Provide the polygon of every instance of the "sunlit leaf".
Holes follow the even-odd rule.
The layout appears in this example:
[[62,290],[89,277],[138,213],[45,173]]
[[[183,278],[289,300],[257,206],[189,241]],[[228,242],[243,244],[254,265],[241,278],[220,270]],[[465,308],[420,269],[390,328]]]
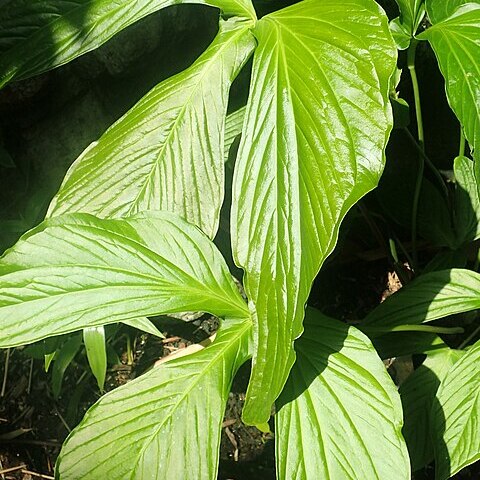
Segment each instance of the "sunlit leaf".
[[452,15],[460,6],[469,3],[475,3],[480,4],[480,0],[425,0],[426,8],[429,19],[432,24],[438,23]]
[[255,45],[247,23],[233,20],[221,23],[220,31],[213,43],[190,68],[158,85],[152,90],[79,157],[69,170],[59,191],[49,207],[48,216],[78,211],[91,213],[101,217],[118,217],[146,210],[174,211],[199,227],[212,239],[217,229],[224,188],[224,127],[230,85]]
[[198,229],[174,214],[163,212],[152,212],[121,220],[102,220],[87,214],[75,214],[49,219],[22,237],[13,248],[7,251],[0,261],[0,320],[1,328],[0,347],[14,346],[33,342],[46,337],[95,326],[151,315],[189,311],[206,311],[219,316],[247,317],[248,310],[230,275],[223,258],[216,248]]
[[296,343],[297,360],[290,373],[289,379],[279,399],[276,417],[277,474],[280,480],[333,479],[351,480],[366,479],[410,479],[410,470],[407,449],[401,434],[402,420],[401,402],[395,386],[368,338],[355,328],[324,317],[307,309],[304,334]]
[[255,12],[250,0],[195,0],[182,2],[178,0],[137,0],[133,2],[129,0],[47,0],[43,1],[21,0],[7,0],[2,3],[0,11],[0,88],[10,81],[26,78],[46,71],[66,63],[83,54],[100,46],[117,33],[144,17],[167,6],[182,3],[202,3],[220,8],[226,16],[238,16],[251,19],[255,19]]
[[402,325],[416,325],[459,313],[470,311],[480,308],[480,274],[470,270],[462,269],[451,269],[428,273],[420,276],[391,296],[373,310],[365,319],[362,325],[362,329],[370,334],[374,335],[376,331],[381,332]]
[[408,48],[411,39],[417,30],[425,14],[425,9],[424,0],[396,0],[400,10],[400,16],[393,20],[390,24],[392,34],[399,48],[404,49]]
[[385,143],[392,125],[390,106],[388,101],[389,81],[395,67],[396,51],[383,10],[372,0],[353,0],[346,3],[336,0],[307,0],[264,17],[257,24],[255,32],[259,45],[255,52],[252,83],[234,179],[232,214],[232,238],[235,262],[247,272],[244,281],[254,320],[255,352],[243,418],[248,423],[261,424],[269,418],[271,405],[282,389],[294,360],[293,340],[301,334],[304,308],[312,282],[325,258],[334,248],[340,223],[350,207],[367,192],[376,186],[383,168]]
[[436,464],[436,480],[446,480],[465,467],[480,459],[480,340],[458,361],[448,373],[440,385],[437,394],[437,400],[433,405],[431,415]]
[[112,480],[135,479],[215,479],[218,466],[220,435],[225,406],[233,377],[239,366],[246,360],[248,337],[251,327],[251,321],[227,320],[220,330],[214,343],[200,352],[167,361],[138,378],[106,395],[88,411],[83,420],[67,439],[62,449],[56,467],[58,477],[63,480],[92,479],[107,478]]
[[430,412],[436,400],[436,393],[441,382],[455,363],[463,355],[461,351],[445,348],[428,354],[426,359],[421,366],[414,371],[400,387],[399,391],[401,396],[404,414],[404,426],[402,431],[408,448],[413,471],[419,470],[430,463],[434,458],[434,454],[430,428]]
[[[446,91],[449,104],[463,126],[465,136],[474,151],[474,155],[478,158],[480,146],[480,71],[478,59],[480,55],[480,4],[474,3],[469,3],[460,7],[448,17],[434,16],[434,25],[418,36],[419,39],[427,39],[435,52],[441,72],[445,78]],[[430,3],[430,8],[438,3],[438,0]],[[440,1],[446,4],[450,2]]]

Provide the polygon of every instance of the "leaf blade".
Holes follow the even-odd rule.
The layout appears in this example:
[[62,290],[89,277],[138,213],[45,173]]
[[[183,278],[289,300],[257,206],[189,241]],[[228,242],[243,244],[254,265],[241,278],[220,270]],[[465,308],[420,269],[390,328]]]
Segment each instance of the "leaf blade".
[[102,217],[118,217],[146,210],[162,210],[175,212],[197,225],[213,239],[218,228],[219,214],[223,199],[224,167],[223,150],[225,119],[230,84],[253,50],[253,38],[249,30],[249,23],[235,20],[222,22],[219,33],[210,47],[190,68],[163,82],[153,89],[116,123],[96,142],[86,149],[69,170],[58,192],[49,207],[48,216],[74,212],[86,212]]
[[[220,330],[214,343],[200,352],[168,361],[105,396],[89,410],[81,423],[68,438],[63,447],[56,466],[56,474],[63,479],[95,479],[103,476],[114,479],[207,478],[215,478],[218,464],[220,432],[226,402],[234,373],[248,356],[247,340],[251,326],[250,320],[228,320]],[[116,455],[109,455],[114,450]]]
[[[259,45],[255,51],[252,83],[234,179],[232,215],[232,240],[235,262],[244,269],[247,295],[251,301],[256,347],[243,418],[248,423],[260,424],[268,420],[270,404],[280,392],[294,360],[293,341],[301,333],[303,310],[313,278],[336,242],[339,224],[346,212],[358,199],[375,186],[383,166],[383,151],[392,123],[388,94],[389,79],[394,70],[396,50],[388,28],[387,19],[374,2],[355,0],[343,6],[333,0],[323,2],[305,1],[265,17],[258,22],[255,32]],[[355,118],[372,126],[368,138],[347,118]],[[348,70],[355,79],[355,85],[350,84],[345,74]],[[357,109],[357,105],[368,105],[367,110]],[[327,192],[323,199],[316,190]],[[371,51],[365,46],[374,45]]]
[[[355,480],[359,478],[383,479],[387,478],[410,479],[409,461],[405,443],[401,435],[402,415],[401,403],[396,388],[367,337],[354,328],[323,316],[313,309],[307,309],[304,334],[296,343],[297,361],[279,400],[280,408],[276,415],[277,468],[281,480],[318,478],[333,479],[339,478]],[[384,441],[378,441],[379,431]]]
[[0,264],[0,279],[2,286],[0,297],[0,316],[2,323],[1,347],[21,345],[47,337],[90,327],[162,313],[174,313],[184,311],[208,311],[219,316],[245,317],[250,314],[239,293],[218,250],[197,228],[171,213],[150,212],[127,219],[115,220],[101,220],[87,214],[74,214],[50,219],[22,237],[20,241],[2,257]]

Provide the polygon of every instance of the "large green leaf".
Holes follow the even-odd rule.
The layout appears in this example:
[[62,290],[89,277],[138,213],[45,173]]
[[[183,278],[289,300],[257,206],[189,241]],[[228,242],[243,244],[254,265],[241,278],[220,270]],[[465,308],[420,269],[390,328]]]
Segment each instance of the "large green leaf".
[[282,389],[294,360],[293,340],[301,334],[304,306],[313,280],[324,260],[336,243],[339,225],[349,208],[361,197],[376,186],[384,165],[384,148],[392,123],[388,94],[389,80],[395,68],[396,49],[390,35],[386,15],[373,0],[353,0],[346,2],[338,0],[307,0],[261,18],[254,31],[259,43],[254,59],[252,83],[234,179],[232,215],[232,239],[235,262],[246,271],[245,285],[253,316],[256,347],[243,417],[247,423],[263,423],[268,419],[271,405]]
[[411,39],[417,30],[425,14],[425,9],[424,0],[396,0],[400,10],[400,16],[394,19],[390,24],[391,31],[399,48],[404,49],[408,47]]
[[255,46],[248,22],[233,20],[221,22],[220,31],[210,47],[190,68],[160,84],[152,90],[79,157],[69,170],[59,191],[50,206],[48,214],[55,215],[75,211],[87,212],[102,217],[117,217],[145,210],[163,210],[176,212],[199,227],[212,238],[216,234],[224,187],[224,139],[225,117],[230,85]]
[[404,414],[404,421],[403,434],[408,448],[413,471],[419,470],[432,461],[434,456],[430,425],[431,423],[430,412],[435,401],[438,388],[441,382],[455,363],[463,355],[462,351],[445,348],[429,354],[421,366],[414,371],[400,387],[399,391],[401,396]]
[[453,269],[427,273],[417,278],[388,298],[371,312],[362,323],[362,329],[372,335],[385,332],[402,325],[416,325],[459,313],[470,311],[480,308],[480,274],[470,270],[462,269]]
[[474,3],[469,3],[460,7],[451,15],[442,19],[417,37],[421,39],[427,39],[430,43],[434,50],[442,73],[445,79],[447,97],[450,105],[461,123],[467,140],[474,151],[474,155],[478,157],[480,146],[480,71],[478,58],[480,58],[480,4]]
[[219,316],[246,317],[249,313],[220,253],[216,248],[199,230],[176,215],[165,212],[152,212],[121,220],[101,220],[87,214],[74,214],[48,220],[22,237],[16,245],[5,253],[0,262],[0,322],[1,328],[0,347],[14,346],[32,342],[48,337],[81,329],[135,318],[139,316],[190,311],[206,311]]
[[6,0],[0,4],[0,88],[10,81],[29,77],[64,64],[83,54],[100,46],[117,33],[144,17],[167,6],[182,3],[202,3],[220,8],[226,16],[238,16],[255,20],[255,12],[250,0],[155,0],[137,0],[133,2],[129,0],[49,0],[45,1],[19,0]]
[[141,480],[180,479],[215,479],[218,465],[221,424],[233,376],[240,365],[246,360],[248,337],[251,327],[251,320],[228,320],[220,330],[213,344],[200,352],[174,359],[154,368],[142,376],[106,395],[88,411],[80,425],[73,431],[64,444],[56,466],[57,477],[61,480],[91,479],[96,480],[100,478]]
[[395,386],[368,338],[355,328],[322,316],[307,309],[304,334],[296,343],[297,360],[290,373],[289,379],[279,399],[279,408],[276,419],[277,472],[280,480],[331,479],[353,480],[362,479],[410,479],[409,461],[406,446],[401,434],[402,422],[402,409],[400,399]]
[[452,15],[459,6],[469,3],[475,3],[480,4],[480,0],[425,0],[426,8],[429,19],[432,24],[438,23]]
[[440,385],[437,394],[437,400],[433,406],[431,414],[436,463],[436,480],[444,480],[449,478],[466,466],[480,459],[480,341],[478,341],[452,368]]
[[480,201],[475,174],[474,163],[469,158],[462,156],[454,159],[454,171],[456,184],[455,193],[455,226],[457,237],[457,241],[459,246],[477,239],[480,237]]

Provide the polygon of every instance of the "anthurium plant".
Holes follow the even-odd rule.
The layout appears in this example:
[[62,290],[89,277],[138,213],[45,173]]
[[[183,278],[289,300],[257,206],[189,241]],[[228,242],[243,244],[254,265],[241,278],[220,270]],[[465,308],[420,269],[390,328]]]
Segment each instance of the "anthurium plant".
[[[169,360],[99,399],[65,441],[55,469],[58,479],[216,479],[222,419],[233,376],[250,357],[253,364],[243,412],[243,422],[265,430],[274,411],[277,473],[279,479],[408,479],[414,470],[435,460],[437,480],[444,480],[480,458],[480,344],[473,333],[458,350],[440,342],[398,392],[373,344],[396,332],[441,333],[432,320],[480,308],[480,274],[460,267],[423,273],[375,309],[355,328],[306,305],[313,281],[336,244],[346,212],[377,185],[384,169],[386,145],[393,126],[391,101],[397,101],[397,51],[406,49],[414,94],[420,163],[426,162],[415,59],[418,43],[429,42],[445,80],[447,100],[462,126],[462,142],[455,170],[462,193],[457,199],[458,244],[477,238],[480,119],[480,3],[460,0],[397,0],[401,15],[389,24],[386,14],[374,0],[304,0],[259,18],[250,0],[209,0],[202,2],[219,10],[218,33],[209,47],[190,67],[156,86],[75,160],[50,204],[46,220],[22,236],[0,259],[0,348],[10,348],[82,330],[88,357],[101,387],[106,366],[104,325],[122,322],[156,333],[147,317],[191,311],[207,312],[222,319],[214,343],[192,354]],[[54,69],[98,47],[129,25],[179,0],[0,0],[0,87]],[[225,161],[235,136],[242,135],[235,159],[230,222],[231,245],[235,262],[244,272],[241,293],[214,241],[225,191]],[[247,107],[227,116],[230,86],[250,58],[254,58]],[[421,182],[414,200],[413,246]],[[407,349],[408,353],[426,352],[426,346]]]

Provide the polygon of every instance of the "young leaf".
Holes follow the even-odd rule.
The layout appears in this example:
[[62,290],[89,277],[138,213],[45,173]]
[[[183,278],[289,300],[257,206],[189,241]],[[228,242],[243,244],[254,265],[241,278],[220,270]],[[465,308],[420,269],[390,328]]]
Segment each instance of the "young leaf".
[[362,324],[362,329],[370,335],[387,331],[402,325],[416,325],[459,313],[470,311],[480,308],[480,274],[470,270],[462,269],[451,269],[427,273],[417,278],[388,298],[371,312],[367,316]]
[[233,19],[227,22],[221,21],[219,34],[204,54],[187,70],[163,82],[152,90],[79,157],[69,170],[60,189],[50,206],[48,216],[77,211],[91,213],[101,217],[118,217],[146,210],[162,210],[175,212],[197,225],[213,239],[217,229],[224,188],[224,125],[230,85],[254,48],[254,41],[248,23]]
[[167,6],[182,3],[202,3],[220,8],[226,16],[238,16],[255,20],[255,12],[250,0],[195,0],[182,2],[178,0],[138,0],[134,2],[127,0],[49,0],[40,2],[28,0],[9,0],[2,2],[0,13],[0,88],[11,81],[26,78],[46,71],[69,62],[79,56],[100,46],[117,33],[144,17]]
[[138,378],[104,396],[89,410],[81,423],[66,440],[56,465],[56,475],[63,480],[108,478],[112,480],[119,479],[217,479],[217,472],[221,426],[226,403],[234,374],[247,357],[247,346],[251,320],[228,320],[220,330],[214,343],[201,351],[165,362]]
[[86,350],[88,361],[91,369],[97,381],[100,391],[103,391],[107,367],[107,358],[105,338],[105,331],[104,326],[97,326],[95,327],[88,327],[83,330],[83,339]]
[[457,236],[457,242],[459,246],[472,241],[480,237],[480,200],[475,175],[474,162],[467,157],[461,156],[454,159],[454,172],[456,184],[455,193],[455,225]]
[[427,39],[435,52],[441,72],[445,78],[447,98],[452,109],[463,126],[465,136],[474,151],[475,158],[478,158],[480,146],[480,74],[478,60],[480,56],[480,4],[470,3],[459,7],[456,11],[445,19],[433,6],[438,4],[439,0],[433,0],[426,5],[429,13],[434,11],[438,13],[433,18],[434,25],[418,36],[419,39]]
[[284,390],[279,399],[279,409],[276,415],[276,442],[278,478],[283,480],[300,479],[410,479],[409,461],[406,446],[401,434],[402,420],[401,402],[396,388],[368,338],[355,328],[325,317],[312,309],[307,309],[304,334],[295,344],[297,359]]
[[90,327],[151,315],[189,311],[206,311],[219,316],[247,317],[248,309],[232,279],[221,255],[213,244],[198,229],[174,214],[163,212],[150,212],[127,219],[102,220],[87,214],[75,214],[49,219],[22,237],[16,245],[5,253],[0,262],[0,321],[2,328],[0,347],[17,346],[47,337]]
[[396,0],[400,10],[400,16],[394,19],[390,24],[391,31],[399,49],[404,49],[408,48],[411,39],[417,30],[425,14],[425,9],[424,0]]
[[389,79],[395,68],[396,50],[388,29],[387,18],[376,3],[370,0],[353,0],[346,3],[336,0],[307,0],[264,17],[258,22],[255,31],[259,44],[255,52],[252,83],[234,179],[232,214],[232,239],[235,262],[246,271],[245,285],[253,316],[256,347],[243,418],[248,423],[260,424],[267,421],[272,403],[281,391],[294,361],[293,340],[301,334],[304,308],[312,282],[322,263],[336,243],[340,222],[353,204],[376,185],[383,168],[385,143],[392,126],[391,110],[388,99]]
[[434,404],[431,413],[436,465],[436,480],[444,480],[454,475],[463,468],[480,459],[480,340],[455,364],[441,383],[437,393],[437,400]]
[[408,448],[413,471],[417,471],[427,465],[433,460],[434,456],[430,427],[431,422],[430,413],[432,406],[436,400],[436,395],[439,385],[456,361],[460,359],[463,353],[462,351],[445,348],[429,354],[421,366],[414,371],[400,387],[399,391],[402,401],[404,416],[404,426],[402,431]]

